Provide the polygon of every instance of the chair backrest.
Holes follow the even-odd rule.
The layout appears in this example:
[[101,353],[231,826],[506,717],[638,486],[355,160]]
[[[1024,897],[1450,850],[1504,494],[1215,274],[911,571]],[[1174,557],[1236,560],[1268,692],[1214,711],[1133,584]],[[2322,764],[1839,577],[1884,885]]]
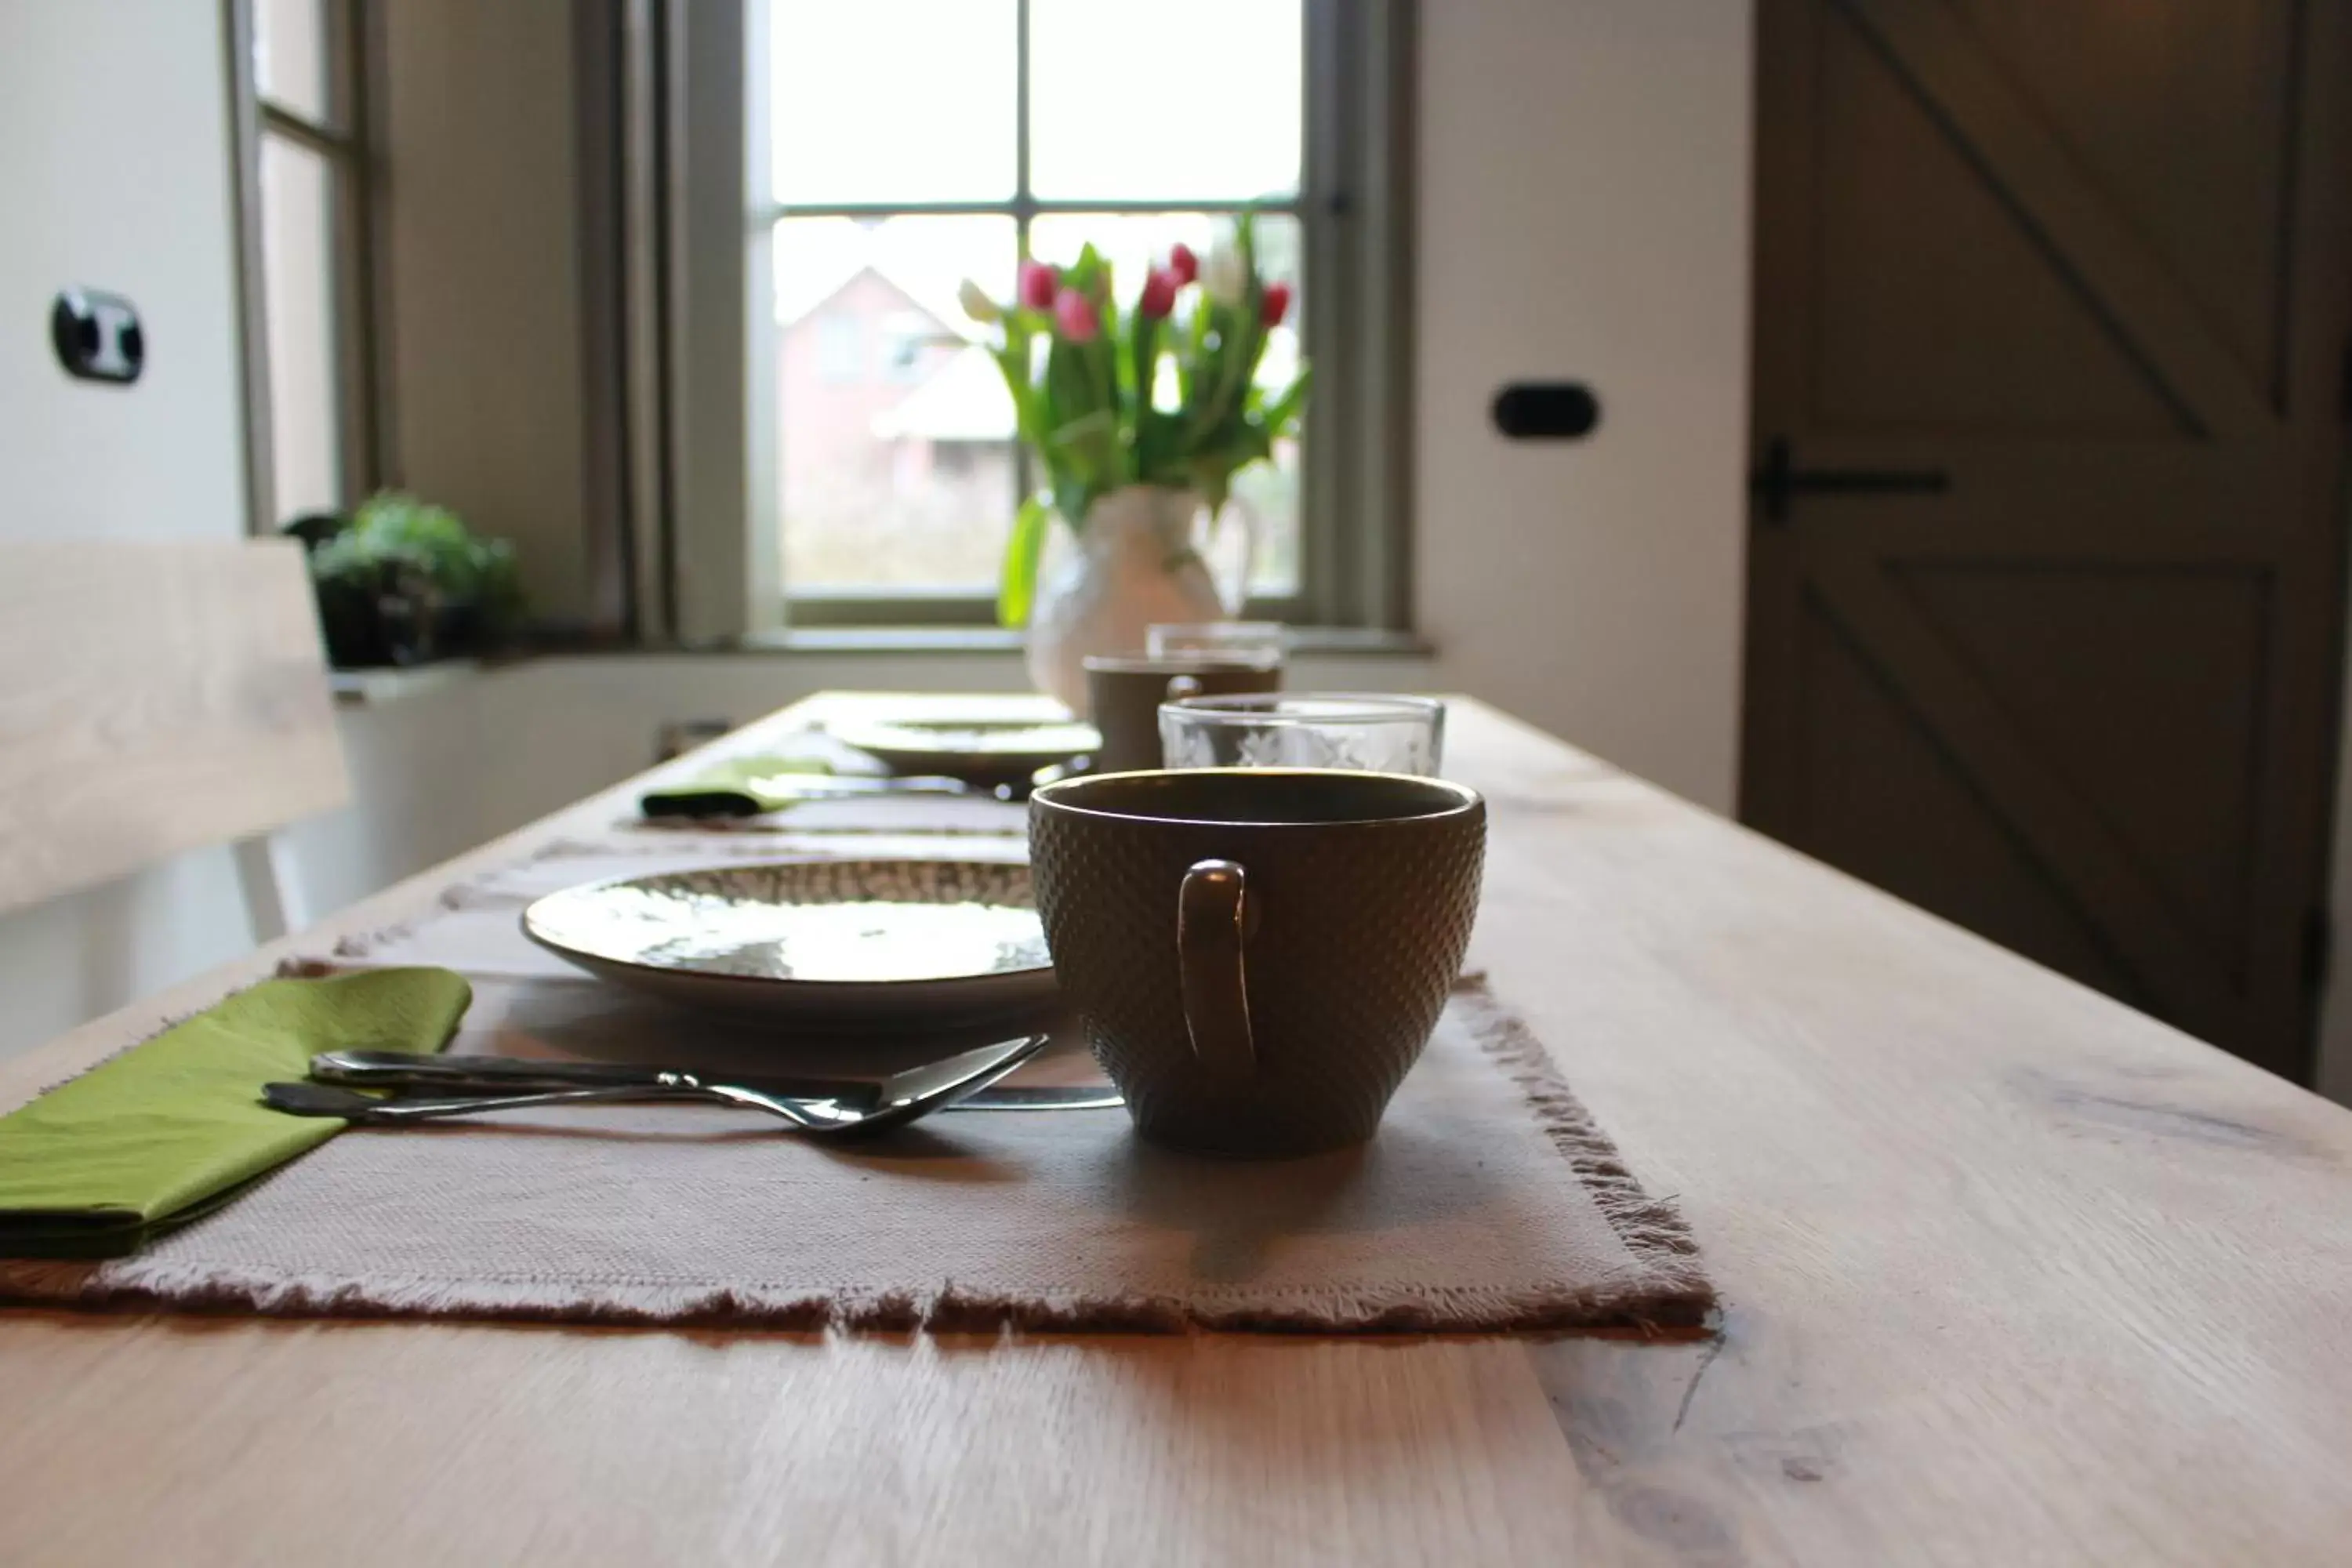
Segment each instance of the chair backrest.
[[0,910],[13,909],[110,879],[187,849],[255,836],[345,803],[349,790],[320,647],[314,600],[299,546],[292,542],[92,542],[0,543]]

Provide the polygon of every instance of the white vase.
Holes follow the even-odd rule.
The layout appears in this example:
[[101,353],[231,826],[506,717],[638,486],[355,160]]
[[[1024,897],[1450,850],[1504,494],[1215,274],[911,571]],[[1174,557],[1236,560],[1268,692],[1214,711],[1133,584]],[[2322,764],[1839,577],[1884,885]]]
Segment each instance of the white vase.
[[1027,647],[1027,669],[1037,689],[1060,700],[1082,719],[1088,715],[1084,659],[1087,655],[1139,654],[1144,649],[1146,628],[1152,624],[1213,621],[1226,618],[1227,610],[1196,542],[1202,504],[1191,490],[1133,484],[1102,496],[1091,505],[1069,557],[1040,585],[1032,611]]

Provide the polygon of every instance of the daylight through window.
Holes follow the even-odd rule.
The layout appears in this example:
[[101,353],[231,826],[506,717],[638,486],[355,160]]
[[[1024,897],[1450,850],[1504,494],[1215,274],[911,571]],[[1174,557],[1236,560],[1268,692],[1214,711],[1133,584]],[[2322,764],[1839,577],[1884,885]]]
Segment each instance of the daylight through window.
[[[992,594],[1010,518],[1035,478],[1013,437],[1012,403],[955,294],[963,279],[1008,298],[1021,254],[1066,263],[1089,241],[1115,260],[1121,292],[1131,300],[1150,259],[1181,240],[1204,252],[1232,211],[1259,209],[1262,266],[1297,284],[1313,235],[1301,204],[1307,88],[1300,0],[1198,0],[1182,9],[1113,0],[773,0],[770,116],[772,138],[777,518],[784,580],[798,605],[890,600],[967,604],[976,616]],[[1236,486],[1259,524],[1253,586],[1270,597],[1297,594],[1301,581],[1300,454],[1292,450]],[[1287,382],[1303,347],[1287,326],[1270,343],[1263,375]]]

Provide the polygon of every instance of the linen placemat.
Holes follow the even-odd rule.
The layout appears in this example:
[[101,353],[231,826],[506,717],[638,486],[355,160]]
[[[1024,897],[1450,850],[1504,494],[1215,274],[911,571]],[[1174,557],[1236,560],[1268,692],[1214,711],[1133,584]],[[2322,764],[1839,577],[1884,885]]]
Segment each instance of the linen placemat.
[[[1124,1111],[949,1112],[871,1144],[805,1142],[739,1110],[688,1106],[572,1107],[404,1130],[355,1128],[137,1257],[93,1264],[0,1263],[0,1297],[90,1306],[774,1326],[1454,1331],[1696,1324],[1713,1300],[1692,1238],[1674,1206],[1643,1190],[1523,1023],[1475,980],[1458,990],[1373,1142],[1360,1149],[1279,1163],[1224,1161],[1163,1151],[1135,1139]],[[520,901],[613,862],[677,861],[581,840],[450,890],[433,917],[318,965],[461,959],[478,999],[450,1049],[877,1072],[935,1052],[936,1042],[780,1044],[772,1029],[698,1019],[556,968],[514,931]],[[1096,1082],[1093,1062],[1066,1040],[1025,1076]],[[709,843],[694,851],[708,865],[740,850]]]
[[880,778],[888,773],[874,759],[822,732],[804,731],[767,741],[761,748],[702,755],[687,772],[650,787],[640,795],[639,813],[618,826],[656,834],[677,830],[737,834],[855,834],[1026,835],[1026,803],[1003,800],[981,789],[961,795],[915,792],[826,797],[802,794],[802,780]]
[[694,833],[723,836],[931,834],[948,837],[1026,837],[1026,802],[1003,801],[984,794],[956,795],[910,793],[807,799],[752,815],[728,816],[642,816],[627,819],[624,826],[651,837]]

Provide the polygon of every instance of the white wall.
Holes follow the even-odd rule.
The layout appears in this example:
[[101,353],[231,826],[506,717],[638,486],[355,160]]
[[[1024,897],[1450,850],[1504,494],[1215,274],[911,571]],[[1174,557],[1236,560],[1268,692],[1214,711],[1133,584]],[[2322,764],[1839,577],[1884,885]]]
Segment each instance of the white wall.
[[[1727,811],[1734,801],[1744,588],[1751,39],[1748,0],[1444,0],[1422,6],[1416,334],[1416,574],[1419,628],[1438,647],[1445,684],[1484,697],[1706,805]],[[1487,406],[1499,385],[1517,378],[1575,378],[1594,386],[1603,405],[1600,429],[1582,444],[1509,443],[1492,432]]]
[[[222,15],[213,0],[0,0],[0,537],[238,536],[247,520]],[[231,956],[248,944],[228,853],[219,849],[179,858],[139,876],[0,918],[0,1049],[46,1037]],[[77,283],[126,295],[141,310],[149,352],[144,377],[131,388],[70,380],[53,359],[46,321],[57,289]]]
[[[68,537],[99,533],[235,534],[244,528],[245,494],[227,109],[221,14],[214,0],[0,0],[0,535]],[[47,309],[59,288],[78,283],[128,296],[141,310],[149,353],[143,379],[130,388],[70,380],[49,350]]]

